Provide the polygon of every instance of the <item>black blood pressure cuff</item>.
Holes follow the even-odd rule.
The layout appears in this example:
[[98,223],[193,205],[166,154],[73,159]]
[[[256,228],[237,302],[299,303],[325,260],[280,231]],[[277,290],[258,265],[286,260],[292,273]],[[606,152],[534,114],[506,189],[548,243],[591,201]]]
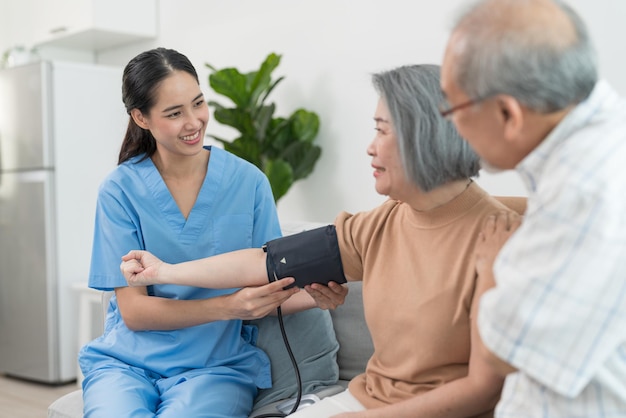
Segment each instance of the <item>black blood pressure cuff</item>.
[[346,280],[343,270],[335,226],[329,225],[323,227],[310,230],[269,241],[262,247],[267,254],[266,263],[268,278],[270,282],[287,277],[295,277],[295,282],[290,287],[296,286],[302,288],[306,285],[314,283],[320,283],[326,285],[331,281],[344,284]]

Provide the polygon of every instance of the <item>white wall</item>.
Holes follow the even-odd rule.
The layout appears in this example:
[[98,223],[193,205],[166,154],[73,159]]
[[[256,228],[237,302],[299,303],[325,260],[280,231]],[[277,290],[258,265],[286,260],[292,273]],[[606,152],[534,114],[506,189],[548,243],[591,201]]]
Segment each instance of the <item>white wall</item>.
[[[282,220],[305,219],[330,223],[340,210],[356,211],[369,209],[385,200],[374,191],[370,159],[364,150],[374,134],[372,118],[377,98],[370,82],[370,75],[374,72],[412,63],[440,63],[449,29],[456,13],[466,0],[450,0],[435,2],[428,0],[299,0],[160,0],[160,33],[157,40],[99,53],[97,60],[105,64],[123,65],[138,52],[157,46],[175,48],[189,57],[198,69],[206,96],[211,99],[223,100],[212,95],[207,83],[208,71],[203,64],[208,62],[217,67],[234,66],[243,71],[255,70],[269,52],[282,53],[283,59],[275,74],[287,76],[272,95],[280,114],[285,115],[299,106],[318,112],[322,125],[317,141],[322,147],[322,156],[310,177],[295,184],[277,206]],[[598,49],[601,74],[626,96],[626,62],[623,41],[626,37],[626,0],[570,0],[571,4],[581,13],[587,22]],[[526,194],[515,173],[497,175],[480,174],[479,182],[493,194]],[[232,138],[233,134],[211,121],[207,132]]]

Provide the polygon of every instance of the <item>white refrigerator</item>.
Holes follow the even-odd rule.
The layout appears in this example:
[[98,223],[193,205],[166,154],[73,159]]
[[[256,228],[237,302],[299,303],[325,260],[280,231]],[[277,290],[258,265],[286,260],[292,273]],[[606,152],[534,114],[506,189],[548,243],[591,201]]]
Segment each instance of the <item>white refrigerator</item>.
[[0,373],[20,378],[54,384],[72,381],[77,377],[77,284],[87,282],[89,269],[98,183],[116,166],[119,149],[128,119],[121,100],[122,69],[91,64],[62,62],[38,62],[0,71]]

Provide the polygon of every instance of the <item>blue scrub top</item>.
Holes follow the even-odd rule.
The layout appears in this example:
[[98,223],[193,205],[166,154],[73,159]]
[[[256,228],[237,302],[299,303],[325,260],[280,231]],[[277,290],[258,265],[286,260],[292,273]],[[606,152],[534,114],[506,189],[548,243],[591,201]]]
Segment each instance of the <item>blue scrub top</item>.
[[[146,249],[168,263],[179,263],[239,249],[262,246],[265,242],[280,236],[280,228],[270,185],[265,175],[253,165],[221,149],[206,147],[211,153],[206,177],[194,206],[187,219],[183,216],[150,158],[140,161],[143,156],[136,157],[118,166],[102,184],[99,191],[89,285],[95,289],[108,290],[128,285],[119,269],[122,256],[132,249]],[[269,360],[263,351],[253,346],[255,336],[250,327],[242,325],[242,320],[219,321],[172,331],[131,331],[125,325],[120,314],[115,296],[110,302],[103,335],[85,346],[79,354],[82,370],[104,367],[109,359],[140,368],[162,377],[171,377],[194,369],[211,368],[224,366],[236,369],[250,376],[260,388],[271,387]],[[151,294],[161,297],[186,300],[208,298],[233,292],[237,289],[219,290],[170,285],[151,285]]]

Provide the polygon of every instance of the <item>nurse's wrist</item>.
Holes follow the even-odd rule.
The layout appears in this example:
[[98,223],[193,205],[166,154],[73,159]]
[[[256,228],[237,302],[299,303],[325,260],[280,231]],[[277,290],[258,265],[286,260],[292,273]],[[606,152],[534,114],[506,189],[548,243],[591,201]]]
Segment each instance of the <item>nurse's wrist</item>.
[[160,265],[157,276],[154,280],[155,280],[155,284],[176,284],[175,282],[176,274],[174,265],[164,262]]
[[210,323],[212,321],[225,320],[229,320],[238,319],[231,308],[231,300],[230,295],[223,295],[216,297],[205,299],[201,302],[204,306],[204,308],[208,315],[207,319]]

